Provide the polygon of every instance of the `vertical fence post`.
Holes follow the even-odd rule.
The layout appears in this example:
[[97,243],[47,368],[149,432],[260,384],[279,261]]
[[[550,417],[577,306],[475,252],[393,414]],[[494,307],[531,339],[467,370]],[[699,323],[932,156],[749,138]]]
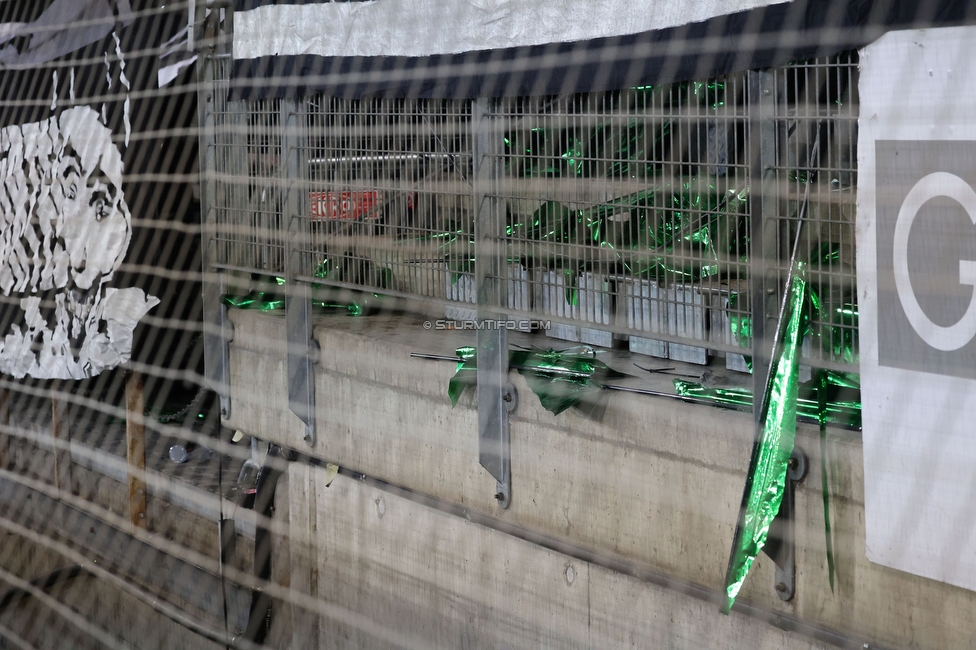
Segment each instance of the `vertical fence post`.
[[[232,326],[228,316],[227,307],[221,303],[220,297],[224,292],[224,275],[213,267],[218,237],[218,220],[216,166],[217,133],[215,112],[217,106],[226,104],[225,98],[218,98],[217,69],[218,61],[212,47],[204,47],[199,54],[196,66],[198,87],[200,191],[202,238],[201,255],[202,259],[203,327],[203,339],[206,382],[219,395],[222,417],[229,418],[231,414],[230,391],[229,345],[233,337]],[[199,29],[203,29],[205,3],[199,2],[195,16]]]
[[751,156],[750,173],[750,204],[751,260],[750,279],[751,313],[753,328],[753,366],[754,416],[758,427],[762,424],[762,411],[772,352],[771,345],[777,324],[779,295],[781,291],[779,275],[779,237],[776,217],[779,202],[776,170],[778,143],[775,115],[776,97],[776,76],[774,71],[749,71],[750,149]]
[[502,201],[492,195],[493,184],[500,174],[499,142],[503,135],[497,119],[492,116],[490,99],[476,99],[472,107],[472,141],[475,172],[474,195],[475,223],[475,263],[477,295],[477,319],[480,326],[477,332],[477,392],[479,435],[479,462],[497,481],[495,497],[502,508],[507,508],[511,500],[511,468],[509,414],[516,402],[514,389],[509,382],[509,355],[507,331],[504,326],[484,327],[492,322],[504,324],[507,301],[507,263],[504,209]]
[[6,469],[10,463],[10,435],[9,431],[10,423],[10,391],[6,387],[0,390],[0,469]]
[[[768,383],[776,350],[773,346],[779,335],[780,298],[788,288],[784,281],[782,231],[779,215],[783,213],[782,185],[778,178],[777,168],[781,161],[780,152],[785,145],[786,133],[776,119],[776,104],[786,96],[778,86],[776,72],[766,70],[749,72],[749,104],[751,167],[751,263],[750,286],[753,329],[753,409],[755,425],[755,435],[751,458],[755,461],[764,431]],[[792,458],[783,503],[769,530],[769,536],[763,551],[773,559],[776,566],[774,588],[782,600],[789,601],[795,593],[795,550],[793,532],[794,489],[805,473],[805,457],[796,450]],[[749,488],[747,484],[744,490],[732,546],[732,559],[740,545],[744,527]],[[729,571],[733,568],[730,558]]]
[[297,280],[299,276],[306,275],[304,250],[308,247],[309,227],[306,208],[307,148],[305,141],[306,119],[305,102],[301,100],[283,99],[280,106],[282,135],[281,153],[284,158],[284,170],[282,212],[287,234],[285,256],[286,280],[287,377],[290,408],[305,424],[304,440],[310,447],[315,445],[314,365],[317,360],[317,345],[314,339],[311,306],[311,286],[306,282]]
[[54,457],[54,482],[58,490],[71,491],[71,484],[70,429],[65,417],[67,405],[65,401],[59,394],[60,381],[53,386],[51,392],[52,416],[52,438]]
[[142,375],[133,371],[127,373],[125,386],[126,408],[126,446],[129,510],[130,520],[133,526],[147,528],[147,504],[145,474],[146,469],[144,403],[144,387]]

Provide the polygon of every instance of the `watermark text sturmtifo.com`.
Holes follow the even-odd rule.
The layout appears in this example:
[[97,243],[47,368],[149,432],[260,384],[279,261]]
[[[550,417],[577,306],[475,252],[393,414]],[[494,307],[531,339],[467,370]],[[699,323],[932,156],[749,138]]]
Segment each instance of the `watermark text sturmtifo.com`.
[[522,331],[541,329],[546,330],[550,329],[550,321],[530,319],[517,320],[513,319],[503,320],[494,320],[486,319],[481,321],[469,320],[461,320],[441,319],[432,321],[428,320],[423,323],[424,329],[431,330],[495,330],[502,329]]

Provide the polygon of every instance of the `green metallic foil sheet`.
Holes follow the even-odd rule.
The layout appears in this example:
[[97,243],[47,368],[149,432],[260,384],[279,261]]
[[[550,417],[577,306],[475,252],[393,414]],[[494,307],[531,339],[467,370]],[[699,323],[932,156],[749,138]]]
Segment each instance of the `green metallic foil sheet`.
[[[724,82],[712,80],[708,82],[683,82],[658,86],[642,86],[595,95],[577,95],[560,107],[572,114],[599,113],[633,117],[625,121],[619,119],[602,121],[591,127],[584,127],[569,120],[565,126],[554,125],[510,130],[503,137],[506,175],[511,177],[649,178],[661,174],[664,160],[670,159],[669,152],[672,148],[684,146],[684,140],[673,136],[676,122],[691,109],[701,116],[720,116],[727,99]],[[551,108],[526,106],[524,110],[529,113],[539,110],[543,115]]]
[[232,308],[245,309],[255,309],[266,312],[285,308],[285,297],[278,294],[275,294],[262,291],[251,291],[243,296],[228,294],[222,295],[220,299],[222,303]]
[[[509,365],[523,377],[544,408],[556,416],[570,408],[575,408],[588,417],[600,418],[605,410],[607,395],[603,388],[604,381],[628,376],[610,368],[596,357],[596,351],[587,345],[562,350],[548,349],[510,349]],[[449,382],[448,394],[454,407],[465,390],[477,384],[476,350],[472,347],[460,347],[456,352],[459,360],[455,375]]]
[[[506,234],[514,240],[554,244],[573,244],[603,249],[604,253],[599,256],[601,267],[647,279],[694,280],[719,275],[724,262],[741,261],[748,245],[745,224],[748,192],[720,189],[712,178],[692,178],[673,188],[668,184],[656,191],[646,190],[616,198],[588,209],[571,209],[556,201],[546,201],[524,220],[510,219]],[[550,268],[567,268],[574,274],[587,270],[586,254],[554,255],[534,260],[535,264]]]
[[756,557],[765,544],[769,527],[779,510],[785,490],[789,459],[793,449],[796,430],[800,348],[803,319],[802,309],[806,288],[803,265],[798,265],[790,286],[782,338],[782,350],[771,376],[767,405],[762,432],[754,447],[746,482],[743,501],[744,511],[733,547],[726,577],[727,601],[723,611],[730,610]]
[[466,389],[477,385],[476,348],[468,346],[457,348],[456,353],[459,359],[454,377],[450,380],[448,388],[448,393],[452,406],[456,406],[461,396]]
[[[345,311],[352,316],[361,316],[369,310],[372,300],[382,297],[378,294],[368,294],[360,291],[356,295],[356,300],[343,301],[334,299],[334,288],[319,284],[312,284],[312,308],[318,311]],[[286,303],[285,296],[280,293],[257,290],[253,290],[243,296],[231,294],[225,294],[220,297],[221,302],[229,307],[241,309],[252,309],[267,312],[285,309]],[[322,268],[329,262],[324,262],[315,269],[315,277],[326,277],[328,272]],[[275,277],[277,286],[284,286],[285,278]]]
[[[797,402],[797,416],[819,424],[820,444],[822,496],[824,507],[824,532],[829,584],[833,593],[836,571],[832,541],[826,428],[828,423],[860,430],[861,418],[860,387],[858,374],[819,370],[813,380],[800,384]],[[720,407],[744,409],[752,409],[752,393],[749,389],[707,387],[699,383],[676,379],[674,383],[676,394],[711,402]]]
[[[837,275],[852,275],[851,268],[842,263],[840,247],[837,243],[824,242],[813,247],[809,252],[808,288],[804,309],[807,317],[803,336],[810,334],[820,349],[820,358],[856,366],[858,362],[858,310],[855,293],[852,287],[846,287],[836,282]],[[742,294],[731,294],[729,301],[729,317],[733,340],[743,348],[752,349],[751,317],[737,311],[738,302],[742,299]],[[751,360],[747,355],[747,363],[751,369]]]
[[[596,268],[605,273],[623,273],[648,279],[687,280],[736,275],[748,248],[748,188],[732,187],[722,144],[727,140],[726,123],[720,119],[708,121],[708,133],[700,136],[716,147],[716,160],[697,174],[677,181],[662,161],[671,159],[672,148],[686,145],[672,136],[677,120],[693,106],[699,115],[720,115],[726,102],[725,86],[720,80],[637,87],[596,96],[580,96],[563,109],[572,113],[609,112],[634,118],[601,121],[588,128],[570,122],[565,126],[539,126],[509,131],[504,135],[506,177],[626,178],[647,184],[647,188],[585,209],[571,208],[556,201],[545,201],[530,214],[511,214],[507,236],[521,242],[537,242],[545,245],[513,248],[524,265],[549,269],[565,268],[576,274]],[[604,249],[598,256],[547,245],[574,244]],[[647,112],[660,113],[660,117],[648,120]],[[546,111],[545,107],[525,109]]]
[[828,392],[828,378],[826,370],[817,372],[818,417],[821,461],[822,496],[824,507],[826,558],[828,565],[828,576],[830,588],[833,594],[835,569],[831,530],[831,523],[829,497],[829,486],[827,466],[827,440],[826,436]]
[[[797,412],[799,417],[812,422],[818,422],[822,416],[826,423],[853,429],[861,429],[861,408],[858,375],[851,373],[843,373],[831,371],[823,371],[823,376],[826,386],[824,393],[826,401],[821,415],[819,400],[819,377],[799,385],[799,396],[797,400]],[[720,407],[751,409],[753,401],[752,391],[744,388],[731,388],[709,387],[697,382],[675,379],[674,384],[676,394],[710,402]]]
[[[259,310],[263,312],[267,312],[285,309],[285,297],[279,294],[257,291],[252,291],[243,296],[228,294],[221,295],[220,301],[231,308]],[[336,311],[345,310],[350,316],[361,316],[364,312],[364,302],[340,302],[312,299],[312,307],[319,310]]]
[[[376,282],[375,286],[386,287],[392,286],[392,274],[389,268],[376,268],[368,261],[356,260],[346,257],[326,257],[314,266],[313,277],[361,284]],[[355,300],[335,300],[337,290],[333,287],[318,283],[311,283],[312,307],[318,311],[345,311],[352,316],[361,316],[369,311],[373,302],[383,296],[375,293],[345,291],[343,297],[355,297]],[[266,312],[285,309],[285,296],[280,293],[260,290],[253,290],[244,296],[229,294],[222,295],[220,299],[222,303],[232,308],[245,309],[254,309]],[[287,283],[283,277],[275,277],[275,283],[281,288]]]
[[525,379],[531,390],[538,396],[543,407],[555,416],[573,407],[590,418],[601,419],[605,410],[608,397],[603,388],[604,380],[621,378],[627,376],[610,368],[596,357],[596,351],[587,345],[563,350],[512,350],[510,357],[510,367],[517,370]]

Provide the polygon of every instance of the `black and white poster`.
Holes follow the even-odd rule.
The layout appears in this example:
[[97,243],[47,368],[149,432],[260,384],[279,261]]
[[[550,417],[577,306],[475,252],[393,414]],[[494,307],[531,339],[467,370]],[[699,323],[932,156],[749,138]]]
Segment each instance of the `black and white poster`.
[[[0,288],[3,308],[0,336],[0,373],[19,378],[54,379],[86,379],[130,361],[137,325],[160,304],[159,283],[128,271],[160,251],[145,238],[137,251],[132,246],[137,223],[151,240],[154,220],[199,218],[186,201],[160,214],[159,192],[172,188],[151,188],[152,182],[130,182],[130,178],[173,177],[175,171],[189,172],[194,166],[195,150],[174,160],[171,144],[144,134],[187,125],[192,117],[192,102],[178,90],[156,100],[156,113],[150,114],[159,70],[168,64],[157,56],[127,56],[127,52],[158,46],[186,26],[187,10],[138,19],[139,7],[126,0],[52,0],[0,13],[0,83],[6,90],[0,104]],[[171,301],[181,299],[170,286]]]
[[[131,218],[122,187],[123,166],[120,153],[111,140],[111,133],[92,107],[75,106],[44,121],[0,128],[0,211],[3,215],[3,228],[0,234],[0,290],[6,295],[19,295],[24,321],[12,325],[0,344],[0,372],[19,377],[78,379],[96,375],[129,359],[134,325],[160,301],[137,288],[115,288],[110,281],[127,253],[131,237]],[[46,291],[54,303],[42,312],[41,301]]]

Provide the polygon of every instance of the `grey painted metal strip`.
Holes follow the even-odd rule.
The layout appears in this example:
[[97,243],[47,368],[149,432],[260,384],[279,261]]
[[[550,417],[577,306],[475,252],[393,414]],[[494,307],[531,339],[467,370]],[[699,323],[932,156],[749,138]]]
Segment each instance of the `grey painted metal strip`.
[[308,221],[305,217],[304,180],[307,176],[307,165],[305,153],[305,133],[304,102],[284,99],[281,103],[282,149],[285,168],[283,194],[283,219],[287,222],[286,285],[286,327],[288,344],[287,369],[289,407],[305,424],[304,440],[310,447],[315,445],[314,363],[316,359],[311,310],[311,290],[309,284],[297,280],[299,276],[305,275],[303,249],[308,239]]
[[220,297],[224,292],[223,275],[211,268],[215,252],[214,248],[217,235],[216,176],[216,146],[217,136],[214,112],[216,98],[215,61],[206,55],[197,59],[198,99],[199,122],[201,126],[199,142],[202,243],[203,341],[205,366],[205,378],[210,388],[216,392],[220,399],[222,417],[229,418],[231,414],[230,389],[229,344],[233,337],[232,324],[228,317],[226,306],[221,303]]
[[[475,174],[474,192],[476,215],[475,229],[477,305],[477,321],[482,324],[505,319],[501,306],[507,304],[507,287],[504,204],[492,195],[492,184],[499,176],[501,131],[496,133],[496,123],[491,116],[491,100],[479,99],[474,101],[472,119]],[[503,508],[507,508],[511,497],[510,454],[510,437],[507,405],[512,399],[508,379],[509,368],[507,331],[503,328],[481,329],[477,333],[479,462],[497,481],[496,499]]]

